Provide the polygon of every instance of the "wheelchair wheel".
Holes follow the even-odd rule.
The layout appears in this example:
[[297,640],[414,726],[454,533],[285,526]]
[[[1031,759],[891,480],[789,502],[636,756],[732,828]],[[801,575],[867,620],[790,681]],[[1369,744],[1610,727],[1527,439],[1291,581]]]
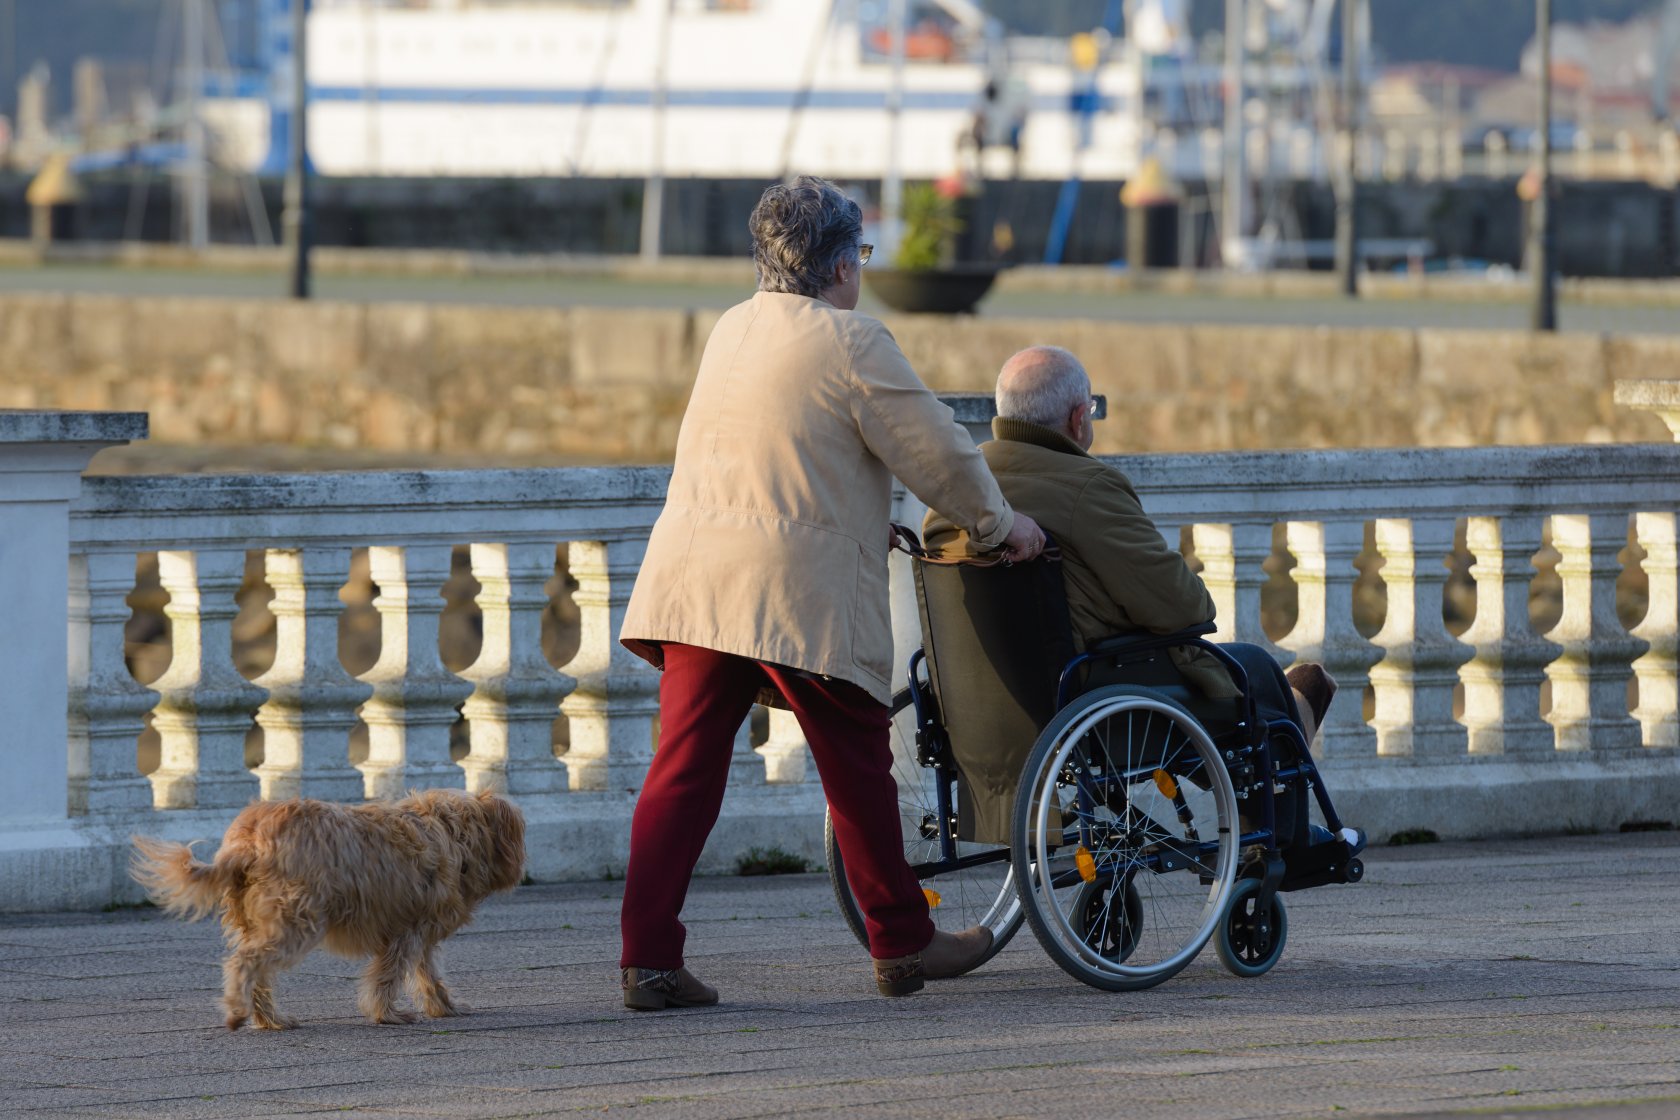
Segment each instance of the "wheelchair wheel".
[[1130,956],[1139,939],[1143,918],[1142,900],[1133,881],[1127,878],[1121,881],[1083,883],[1070,909],[1070,918],[1075,931],[1084,943],[1107,959],[1123,962]]
[[1215,949],[1226,969],[1238,976],[1252,979],[1270,970],[1281,957],[1286,942],[1288,926],[1287,913],[1282,896],[1274,893],[1263,924],[1255,904],[1260,885],[1258,880],[1249,878],[1238,881],[1232,893],[1226,916],[1215,933]]
[[[935,927],[951,933],[977,925],[988,926],[994,937],[988,958],[1003,948],[1021,926],[1022,914],[1007,848],[994,844],[955,842],[955,853],[960,860],[985,855],[997,857],[964,869],[942,872],[926,867],[941,860],[937,821],[936,772],[916,761],[915,715],[907,689],[896,694],[891,709],[892,726],[893,776],[897,785],[900,822],[907,863],[928,873],[919,875]],[[830,818],[825,818],[825,850],[831,884],[842,916],[851,932],[867,949],[868,941],[862,912],[853,896]]]
[[1226,916],[1237,869],[1238,843],[1235,791],[1220,755],[1202,725],[1178,704],[1145,689],[1115,684],[1082,695],[1057,714],[1038,739],[1025,767],[1015,806],[1013,864],[1026,919],[1050,956],[1069,974],[1090,985],[1109,990],[1138,990],[1165,981],[1194,959]]

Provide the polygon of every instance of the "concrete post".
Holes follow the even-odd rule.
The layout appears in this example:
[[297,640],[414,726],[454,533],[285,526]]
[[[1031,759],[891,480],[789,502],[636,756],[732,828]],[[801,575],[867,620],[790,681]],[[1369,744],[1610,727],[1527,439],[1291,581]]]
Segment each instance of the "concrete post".
[[81,473],[99,449],[147,437],[146,414],[0,410],[0,585],[7,589],[7,606],[0,617],[0,743],[0,826],[67,819],[69,660],[69,506],[80,490]]

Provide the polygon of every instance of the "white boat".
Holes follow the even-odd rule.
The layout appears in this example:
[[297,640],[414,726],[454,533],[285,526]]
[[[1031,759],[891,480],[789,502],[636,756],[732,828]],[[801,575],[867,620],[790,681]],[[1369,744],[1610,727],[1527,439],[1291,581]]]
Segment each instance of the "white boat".
[[[894,77],[885,28],[886,0],[316,0],[309,15],[310,153],[316,171],[329,176],[515,176],[771,178],[792,169],[844,179],[879,179],[889,168]],[[959,148],[985,105],[990,145],[982,171],[1040,179],[1129,179],[1149,155],[1180,180],[1215,178],[1220,156],[1218,68],[1191,63],[1180,2],[1147,0],[1163,41],[1146,60],[1134,43],[1010,38],[988,33],[985,17],[970,0],[912,0],[902,76],[897,164],[905,178],[942,177],[975,157]],[[283,149],[283,94],[291,64],[283,38],[286,0],[265,0],[278,31],[267,74],[228,89],[205,105],[222,166],[277,169],[273,156]],[[1321,153],[1309,121],[1286,123],[1275,156],[1315,174]],[[1006,143],[1012,130],[1019,136],[1019,165]]]

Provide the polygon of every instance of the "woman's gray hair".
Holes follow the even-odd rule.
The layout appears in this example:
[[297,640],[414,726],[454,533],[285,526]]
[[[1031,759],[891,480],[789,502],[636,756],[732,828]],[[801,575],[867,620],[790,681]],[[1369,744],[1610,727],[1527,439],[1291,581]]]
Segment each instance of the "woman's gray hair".
[[826,179],[802,175],[789,184],[777,184],[766,189],[748,219],[759,290],[814,297],[832,285],[836,265],[846,256],[858,254],[862,231],[862,217],[860,207]]
[[996,404],[999,417],[1020,420],[1055,429],[1061,428],[1074,408],[1085,406],[1091,398],[1091,387],[1087,372],[1075,356],[1066,349],[1052,346],[1035,346],[1019,352],[1008,360],[1000,373],[996,390]]

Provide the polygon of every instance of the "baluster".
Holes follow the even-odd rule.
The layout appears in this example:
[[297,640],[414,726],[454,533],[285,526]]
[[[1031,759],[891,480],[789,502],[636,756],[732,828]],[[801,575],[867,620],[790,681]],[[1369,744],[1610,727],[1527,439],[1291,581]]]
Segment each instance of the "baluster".
[[1440,518],[1411,519],[1378,519],[1375,524],[1376,545],[1384,559],[1383,576],[1388,588],[1386,619],[1374,642],[1386,652],[1369,673],[1374,691],[1374,726],[1378,755],[1458,756],[1467,749],[1466,729],[1454,719],[1453,706],[1459,667],[1475,652],[1446,632],[1443,619],[1443,592],[1448,573],[1442,560],[1453,546],[1455,520]]
[[369,729],[369,754],[362,768],[368,798],[398,798],[408,789],[464,788],[464,771],[450,759],[450,734],[460,704],[474,691],[471,684],[447,670],[439,655],[439,619],[444,606],[441,590],[451,573],[452,548],[446,544],[369,548],[371,578],[380,590],[374,604],[381,617],[380,659],[360,678],[375,690],[360,712]]
[[1338,682],[1339,691],[1318,734],[1317,750],[1324,756],[1371,755],[1375,748],[1375,737],[1363,719],[1362,698],[1370,667],[1381,657],[1381,651],[1361,636],[1352,622],[1352,588],[1358,574],[1353,562],[1363,548],[1363,524],[1357,521],[1288,523],[1286,534],[1288,546],[1299,561],[1293,575],[1299,590],[1297,624],[1280,643],[1302,661],[1319,661]]
[[551,543],[472,544],[472,573],[482,586],[477,599],[483,619],[483,645],[478,659],[462,675],[475,686],[463,709],[469,723],[470,750],[463,762],[468,790],[531,795],[557,792],[565,789],[565,773],[553,754],[553,725],[559,714],[559,702],[574,685],[570,678],[555,671],[543,654],[541,643],[542,618],[550,600],[543,588],[555,569],[555,546]]
[[807,741],[794,713],[784,708],[770,707],[769,712],[769,732],[767,740],[760,750],[764,758],[767,782],[775,784],[796,784],[815,779],[815,767],[811,763]]
[[265,575],[275,595],[269,607],[276,619],[277,645],[274,665],[254,683],[268,690],[269,698],[258,710],[257,721],[264,731],[264,760],[257,771],[265,800],[298,796],[341,801],[361,800],[365,789],[362,775],[348,763],[348,740],[357,707],[371,695],[372,689],[350,675],[339,660],[337,617],[342,606],[338,597],[349,567],[350,549],[344,546],[299,549],[269,549],[265,554]]
[[1561,558],[1557,568],[1563,588],[1563,613],[1557,626],[1546,636],[1562,646],[1562,654],[1545,668],[1552,687],[1552,706],[1547,719],[1555,729],[1557,750],[1615,750],[1639,745],[1640,729],[1627,710],[1626,690],[1633,660],[1647,649],[1646,643],[1627,633],[1616,614],[1617,554],[1626,542],[1627,515],[1619,514],[1555,515],[1552,519],[1552,541]]
[[573,542],[569,547],[571,573],[579,584],[574,596],[582,614],[581,644],[576,658],[566,669],[577,677],[577,687],[562,705],[571,725],[571,748],[565,758],[570,788],[594,790],[640,789],[653,753],[653,722],[658,710],[659,674],[617,641],[634,579],[646,550],[646,539],[606,542]]
[[1261,567],[1272,551],[1272,526],[1267,523],[1235,523],[1231,524],[1195,524],[1192,528],[1193,549],[1203,565],[1202,579],[1215,603],[1218,629],[1212,637],[1216,642],[1243,642],[1261,646],[1285,667],[1294,659],[1294,655],[1271,641],[1261,625],[1261,590],[1267,578]]
[[1470,571],[1475,583],[1476,611],[1474,622],[1459,639],[1474,648],[1475,656],[1460,670],[1465,689],[1464,718],[1471,754],[1530,754],[1552,750],[1553,730],[1539,715],[1540,690],[1546,666],[1562,649],[1534,632],[1529,619],[1529,588],[1535,572],[1531,559],[1541,546],[1541,518],[1537,515],[1513,515],[1502,518],[1474,517],[1467,519],[1467,545],[1475,559]]
[[1638,708],[1632,713],[1642,726],[1645,747],[1680,747],[1680,689],[1677,685],[1677,635],[1680,631],[1680,566],[1677,555],[1677,519],[1675,513],[1639,513],[1634,516],[1639,543],[1647,554],[1643,566],[1648,582],[1648,605],[1645,617],[1632,633],[1648,644],[1649,650],[1632,665],[1638,682]]
[[158,693],[137,683],[126,667],[124,656],[124,627],[131,612],[125,601],[135,582],[135,559],[132,553],[96,553],[69,557],[69,605],[68,810],[74,815],[146,808],[153,802],[150,786],[137,769],[137,742],[146,712],[151,709]]
[[258,776],[245,766],[245,742],[255,714],[267,694],[239,673],[233,661],[232,624],[238,613],[237,594],[244,578],[245,555],[242,550],[161,551],[158,557],[160,581],[171,598],[165,610],[172,622],[173,656],[168,670],[154,684],[162,695],[153,720],[161,739],[161,765],[151,776],[156,802],[159,808],[216,808],[242,806],[260,793]]
[[766,761],[753,747],[751,741],[751,710],[734,737],[728,782],[731,787],[762,785],[767,781]]

